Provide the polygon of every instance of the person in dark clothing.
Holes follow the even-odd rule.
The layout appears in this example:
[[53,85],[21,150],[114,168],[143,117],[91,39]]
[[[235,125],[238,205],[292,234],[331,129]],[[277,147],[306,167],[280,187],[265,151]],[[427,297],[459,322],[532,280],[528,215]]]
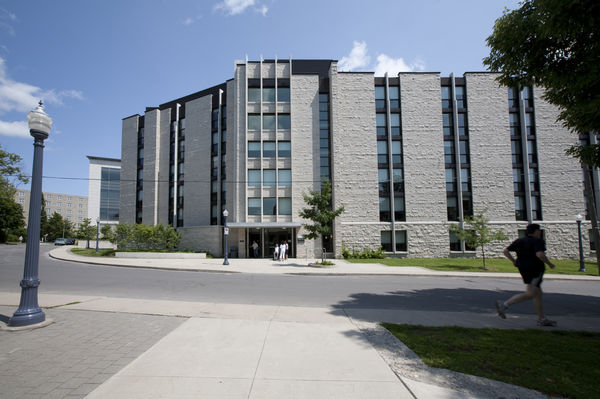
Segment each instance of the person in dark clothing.
[[[498,315],[502,318],[506,318],[506,312],[511,305],[532,299],[534,307],[538,317],[537,326],[556,326],[556,322],[547,319],[544,315],[543,310],[541,285],[546,264],[551,268],[556,267],[545,255],[545,243],[542,238],[542,232],[538,224],[529,224],[526,229],[526,236],[516,240],[503,250],[503,254],[518,268],[523,280],[526,285],[526,289],[524,293],[517,294],[503,302],[497,299],[496,304]],[[517,256],[516,259],[512,256],[511,252],[516,252]]]

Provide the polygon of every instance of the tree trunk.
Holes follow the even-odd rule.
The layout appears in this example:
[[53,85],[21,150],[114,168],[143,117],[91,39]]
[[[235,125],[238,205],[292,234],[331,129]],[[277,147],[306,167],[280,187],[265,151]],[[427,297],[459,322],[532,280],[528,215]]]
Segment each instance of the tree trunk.
[[596,254],[598,270],[600,276],[600,236],[598,228],[597,212],[596,205],[596,201],[594,193],[591,182],[592,173],[592,169],[586,164],[582,164],[584,171],[584,190],[587,201],[587,204],[590,215],[592,227],[592,232],[595,246],[596,250]]
[[482,245],[482,250],[483,266],[483,270],[488,270],[486,266],[485,259],[485,252],[484,245]]

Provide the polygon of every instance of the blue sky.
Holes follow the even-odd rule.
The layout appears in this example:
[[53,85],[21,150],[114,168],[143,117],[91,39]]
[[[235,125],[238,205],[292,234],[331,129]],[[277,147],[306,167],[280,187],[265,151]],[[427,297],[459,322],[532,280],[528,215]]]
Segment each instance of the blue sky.
[[155,106],[232,79],[235,59],[286,58],[338,59],[343,70],[384,72],[413,71],[441,72],[443,76],[483,70],[482,59],[489,53],[484,41],[504,8],[516,9],[519,2],[504,0],[410,0],[339,0],[120,0],[0,0],[0,143],[4,149],[22,155],[24,169],[30,174],[33,154],[32,139],[27,132],[26,115],[41,98],[54,122],[44,153],[43,191],[87,195],[88,155],[120,159],[121,119],[137,113],[142,114],[146,106]]

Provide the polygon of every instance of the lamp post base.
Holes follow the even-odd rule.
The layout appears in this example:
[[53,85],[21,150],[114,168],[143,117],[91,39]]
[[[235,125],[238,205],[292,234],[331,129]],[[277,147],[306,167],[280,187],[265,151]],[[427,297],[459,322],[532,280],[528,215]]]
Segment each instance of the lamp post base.
[[23,310],[17,309],[14,314],[9,320],[7,324],[10,327],[20,327],[32,325],[37,324],[44,322],[46,318],[44,312],[40,308],[34,309],[27,309]]

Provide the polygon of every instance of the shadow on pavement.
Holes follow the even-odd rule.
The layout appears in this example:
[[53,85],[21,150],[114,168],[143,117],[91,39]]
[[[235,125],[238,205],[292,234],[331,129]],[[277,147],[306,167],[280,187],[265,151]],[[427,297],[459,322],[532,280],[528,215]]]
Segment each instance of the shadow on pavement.
[[[460,288],[450,289],[436,288],[413,291],[401,291],[389,292],[385,295],[369,293],[358,293],[350,295],[351,299],[342,301],[331,306],[335,309],[371,309],[423,311],[437,311],[483,313],[495,313],[495,300],[500,299],[506,299],[522,291],[495,291]],[[583,295],[555,293],[545,293],[544,298],[544,307],[549,314],[560,316],[579,316],[600,317],[600,298]],[[533,306],[531,300],[511,306],[511,314],[534,314]]]

